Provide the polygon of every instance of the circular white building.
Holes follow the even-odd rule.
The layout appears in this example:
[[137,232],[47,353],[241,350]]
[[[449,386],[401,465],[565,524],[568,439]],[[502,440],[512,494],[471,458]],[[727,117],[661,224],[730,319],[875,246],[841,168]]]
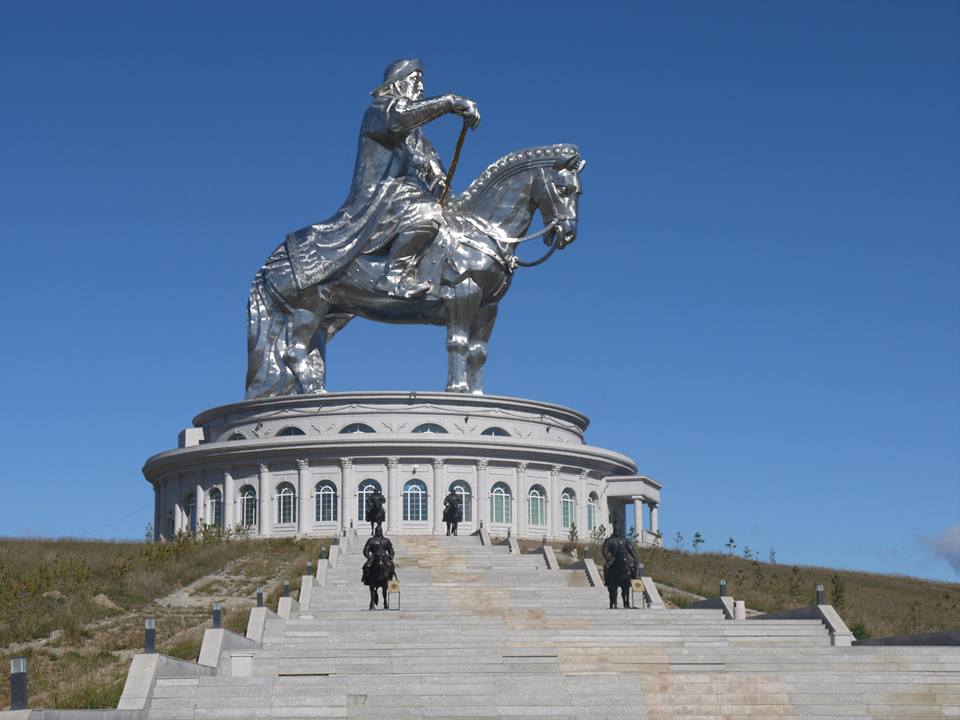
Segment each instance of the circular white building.
[[355,392],[292,396],[235,403],[205,411],[180,436],[179,448],[148,458],[142,472],[155,489],[155,533],[158,540],[210,524],[258,537],[337,536],[346,528],[363,526],[366,495],[378,487],[386,497],[386,534],[426,534],[446,532],[442,521],[443,499],[451,490],[461,495],[464,518],[460,531],[469,534],[483,525],[492,535],[558,539],[567,537],[574,523],[583,538],[622,514],[630,502],[642,520],[637,530],[645,542],[658,542],[660,485],[636,473],[634,462],[620,453],[584,444],[586,416],[555,404],[515,398],[430,392]]

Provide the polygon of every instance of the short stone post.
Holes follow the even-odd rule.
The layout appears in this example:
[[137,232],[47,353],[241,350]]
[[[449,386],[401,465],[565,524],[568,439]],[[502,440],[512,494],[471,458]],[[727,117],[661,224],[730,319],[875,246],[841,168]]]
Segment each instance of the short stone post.
[[816,584],[816,605],[825,605],[825,597],[824,586],[821,584]]
[[258,587],[256,593],[257,607],[264,607],[264,595],[262,587]]
[[146,618],[144,628],[144,654],[156,654],[156,623],[155,618]]
[[213,603],[212,610],[212,625],[213,629],[222,629],[222,617],[221,613],[222,609],[222,604],[218,601]]
[[307,565],[307,570],[306,575],[311,576],[313,576],[313,565],[312,560],[308,560]]
[[285,579],[283,583],[283,597],[290,597],[290,581]]
[[28,708],[27,682],[27,666],[25,657],[13,657],[10,662],[10,710],[24,710]]
[[727,583],[725,579],[720,579],[720,596],[722,597],[727,596]]

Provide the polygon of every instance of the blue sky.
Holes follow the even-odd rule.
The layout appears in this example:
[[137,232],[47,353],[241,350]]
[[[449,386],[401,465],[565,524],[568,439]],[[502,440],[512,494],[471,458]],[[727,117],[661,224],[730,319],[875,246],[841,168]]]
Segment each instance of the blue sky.
[[[665,487],[661,521],[666,535],[702,533],[717,551],[729,536],[781,561],[958,579],[960,488],[960,5],[934,2],[531,3],[435,4],[261,3],[6,3],[0,15],[0,234],[5,277],[0,296],[7,318],[0,363],[4,391],[1,535],[142,537],[153,497],[139,470],[147,456],[174,446],[177,433],[199,410],[242,398],[245,363],[245,299],[251,276],[286,232],[330,216],[347,193],[360,118],[387,62],[406,55],[424,58],[426,94],[457,92],[479,102],[482,126],[467,138],[455,185],[459,189],[504,152],[532,145],[574,141],[586,160],[579,240],[544,266],[520,273],[501,309],[488,364],[487,391],[569,404],[591,416],[590,443],[626,452]],[[442,330],[355,322],[330,345],[330,389],[442,389],[446,374]],[[427,131],[447,160],[460,122],[445,117]]]

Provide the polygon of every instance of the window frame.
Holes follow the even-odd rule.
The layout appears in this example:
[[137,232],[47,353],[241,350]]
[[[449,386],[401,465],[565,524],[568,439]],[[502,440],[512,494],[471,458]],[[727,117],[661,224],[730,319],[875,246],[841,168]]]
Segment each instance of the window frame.
[[429,505],[429,495],[426,483],[418,478],[412,478],[404,483],[402,494],[402,522],[430,522]]

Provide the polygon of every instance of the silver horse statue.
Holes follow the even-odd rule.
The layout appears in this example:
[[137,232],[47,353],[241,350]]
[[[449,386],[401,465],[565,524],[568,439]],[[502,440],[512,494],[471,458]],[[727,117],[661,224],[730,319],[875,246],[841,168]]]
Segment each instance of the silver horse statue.
[[[464,131],[480,122],[475,102],[453,95],[422,99],[422,63],[404,59],[390,65],[363,120],[353,185],[344,206],[331,219],[289,234],[254,277],[248,304],[248,347],[247,398],[326,392],[326,343],[356,316],[384,322],[447,325],[448,392],[483,394],[483,369],[499,303],[507,291],[516,267],[536,265],[576,239],[580,173],[585,165],[576,146],[565,144],[533,148],[508,154],[489,166],[464,192],[441,203],[450,179],[420,128],[440,115],[455,113],[464,117]],[[533,263],[520,262],[514,252],[518,244],[541,236],[549,249],[544,257]],[[540,231],[527,234],[538,210],[545,226]]]

